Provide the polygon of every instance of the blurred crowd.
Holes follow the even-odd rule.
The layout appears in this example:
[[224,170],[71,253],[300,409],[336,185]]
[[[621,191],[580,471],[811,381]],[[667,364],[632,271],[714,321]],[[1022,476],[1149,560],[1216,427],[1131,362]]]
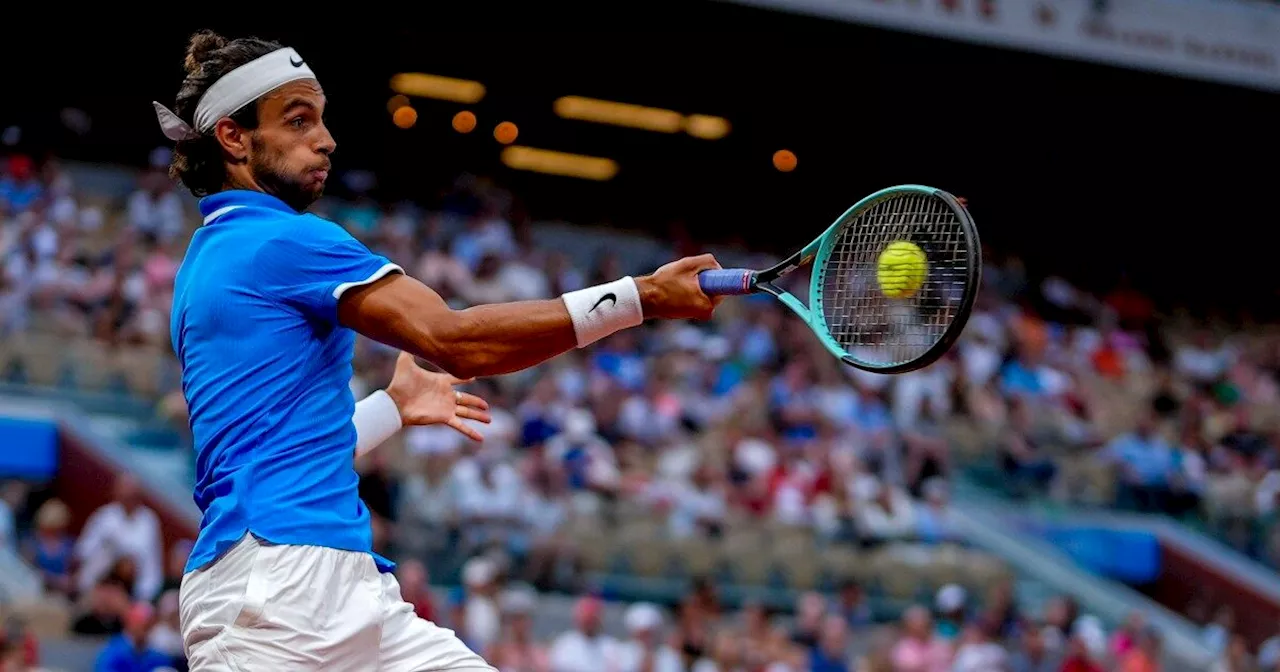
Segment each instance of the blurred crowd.
[[[476,556],[463,565],[461,586],[445,594],[432,589],[428,569],[416,558],[403,561],[396,570],[404,598],[419,616],[455,630],[463,640],[503,672],[734,672],[1039,672],[1140,671],[1161,669],[1161,635],[1137,614],[1111,632],[1067,597],[1051,599],[1038,614],[1025,613],[1017,606],[1010,583],[999,584],[987,595],[975,596],[955,583],[942,587],[929,603],[909,607],[892,623],[876,623],[861,586],[847,581],[833,593],[803,592],[785,615],[750,600],[733,610],[722,604],[713,583],[696,580],[685,597],[671,608],[644,602],[625,605],[619,630],[604,629],[605,602],[589,593],[574,600],[566,631],[539,634],[540,592],[511,573],[511,566],[491,556]],[[114,484],[112,501],[93,511],[77,538],[70,535],[67,505],[7,483],[4,496],[19,520],[31,516],[31,533],[22,537],[20,553],[41,575],[49,598],[65,598],[77,605],[69,627],[76,635],[107,638],[97,657],[97,670],[184,671],[177,595],[190,543],[183,540],[163,550],[157,515],[142,502],[137,481],[125,475]],[[1214,672],[1272,671],[1280,668],[1280,634],[1265,643],[1255,658],[1242,638],[1221,630],[1223,653]],[[0,671],[39,671],[39,644],[17,624],[0,639]]]
[[[1018,614],[1010,589],[977,599],[955,584],[901,615],[899,627],[876,633],[856,659],[846,654],[852,634],[872,632],[857,583],[843,585],[837,600],[808,592],[797,602],[794,623],[780,627],[759,604],[723,614],[710,584],[698,584],[671,616],[655,605],[635,605],[626,613],[626,638],[614,641],[599,632],[599,601],[585,598],[574,609],[575,629],[545,644],[528,639],[529,588],[582,593],[591,589],[566,530],[573,521],[625,510],[659,520],[669,538],[718,538],[739,527],[766,524],[805,528],[824,544],[958,543],[949,506],[950,480],[961,470],[991,473],[1004,496],[1164,513],[1201,525],[1258,559],[1280,566],[1280,472],[1278,396],[1280,337],[1259,329],[1224,338],[1205,329],[1181,329],[1127,282],[1099,297],[1054,276],[1035,283],[1017,258],[987,254],[984,288],[964,339],[945,359],[923,371],[892,377],[852,371],[829,357],[806,327],[768,298],[726,302],[712,324],[650,323],[527,372],[473,384],[494,408],[480,445],[444,428],[413,428],[360,464],[362,497],[374,513],[378,549],[404,559],[402,584],[423,615],[449,623],[504,670],[1014,670],[1158,670],[1159,635],[1136,621],[1111,634],[1066,601],[1052,601],[1043,614]],[[167,349],[172,282],[196,213],[162,172],[167,158],[159,151],[131,194],[115,209],[79,190],[59,163],[10,154],[0,164],[0,337],[34,332]],[[387,206],[360,195],[322,201],[316,209],[432,287],[454,306],[548,297],[627,274],[643,274],[669,258],[699,249],[679,228],[659,248],[598,249],[589,236],[547,244],[513,195],[485,180],[465,177],[441,194],[430,210],[407,204]],[[75,599],[81,610],[74,630],[148,641],[163,655],[174,656],[175,572],[185,549],[161,549],[154,516],[140,512],[127,481],[74,541],[56,499],[30,511],[27,537],[0,515],[0,539],[21,547],[51,589]],[[358,344],[352,386],[357,398],[387,382],[395,352],[363,338]],[[1240,651],[1241,642],[1211,625],[1206,632],[1228,671],[1277,667],[1280,651]],[[450,557],[466,588],[460,596],[438,609],[426,588],[428,575]],[[161,403],[177,431],[186,431],[181,392],[170,388]],[[807,279],[787,287],[806,301]]]

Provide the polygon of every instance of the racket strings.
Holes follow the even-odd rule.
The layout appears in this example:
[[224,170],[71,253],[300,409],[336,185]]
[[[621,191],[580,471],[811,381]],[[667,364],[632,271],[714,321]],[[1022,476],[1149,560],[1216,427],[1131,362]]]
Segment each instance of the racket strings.
[[[938,343],[958,316],[969,276],[969,239],[957,214],[941,198],[928,194],[905,194],[888,197],[845,221],[826,261],[818,269],[821,307],[830,335],[852,356],[869,366],[888,367],[918,359]],[[880,256],[890,244],[901,241],[910,243],[923,252],[925,263],[912,268],[913,259],[895,268],[910,284],[923,275],[919,288],[900,297],[890,296],[879,284]]]

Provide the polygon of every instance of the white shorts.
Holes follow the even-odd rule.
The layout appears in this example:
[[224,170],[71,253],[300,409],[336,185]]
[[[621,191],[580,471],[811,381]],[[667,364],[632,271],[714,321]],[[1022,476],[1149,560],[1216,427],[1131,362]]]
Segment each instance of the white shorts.
[[394,575],[379,573],[370,555],[315,546],[271,545],[248,535],[212,565],[184,575],[180,593],[181,630],[191,672],[288,672],[297,671],[354,672],[495,671],[448,630],[416,617],[411,605],[403,601]]

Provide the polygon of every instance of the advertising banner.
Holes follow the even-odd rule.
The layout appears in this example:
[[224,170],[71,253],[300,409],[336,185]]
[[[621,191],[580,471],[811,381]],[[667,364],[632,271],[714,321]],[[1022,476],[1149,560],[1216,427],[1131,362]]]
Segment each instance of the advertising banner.
[[729,0],[737,3],[973,42],[1176,75],[1280,92],[1280,5],[1242,0]]

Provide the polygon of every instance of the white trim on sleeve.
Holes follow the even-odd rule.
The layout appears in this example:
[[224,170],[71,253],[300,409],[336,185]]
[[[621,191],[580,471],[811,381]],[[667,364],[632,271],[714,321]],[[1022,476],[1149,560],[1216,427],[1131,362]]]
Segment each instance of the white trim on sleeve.
[[216,210],[205,217],[202,224],[206,225],[209,224],[218,218],[232,211],[245,207],[242,205],[230,205]]
[[333,291],[333,296],[335,300],[340,299],[343,293],[352,288],[370,284],[379,280],[393,272],[403,273],[403,269],[399,266],[393,263],[387,263],[380,268],[364,280],[356,282],[348,282],[339,284]]

